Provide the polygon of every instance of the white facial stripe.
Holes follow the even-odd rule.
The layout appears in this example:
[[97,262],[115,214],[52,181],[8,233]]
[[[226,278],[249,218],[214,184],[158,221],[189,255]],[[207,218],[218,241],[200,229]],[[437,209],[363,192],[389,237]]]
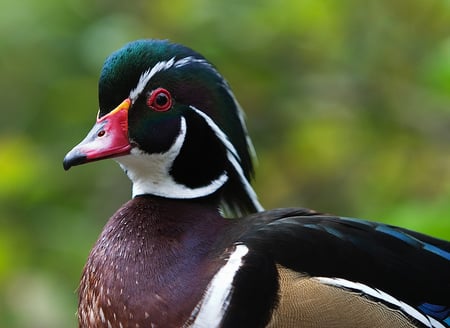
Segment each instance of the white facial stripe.
[[189,106],[192,110],[202,117],[214,132],[219,139],[224,145],[227,150],[227,157],[230,162],[234,168],[240,179],[247,193],[254,203],[255,207],[258,211],[263,211],[264,209],[258,201],[257,196],[249,182],[246,177],[239,163],[240,158],[235,148],[223,131],[218,127],[210,117],[203,112],[192,106]]
[[195,106],[191,106],[189,107],[193,110],[205,120],[208,125],[212,128],[216,135],[219,139],[223,143],[227,150],[229,152],[236,158],[240,161],[240,157],[237,152],[235,148],[226,135],[214,122],[208,115],[194,107]]
[[188,56],[175,61],[175,57],[173,57],[167,61],[161,61],[157,63],[151,68],[150,68],[141,75],[137,85],[130,93],[129,96],[133,104],[145,88],[148,83],[151,79],[156,73],[170,69],[172,67],[179,68],[188,65],[192,63],[200,63],[204,64],[213,69],[211,65],[207,61],[203,59],[199,59],[191,56]]
[[[207,186],[199,188],[191,189],[176,183],[168,173],[172,163],[178,154],[184,141],[186,131],[184,130],[179,136],[174,144],[169,151],[163,154],[138,154],[137,150],[133,149],[131,156],[122,157],[117,160],[126,171],[133,183],[133,196],[145,193],[149,193],[162,196],[180,198],[191,198],[203,196],[214,192],[218,189],[229,179],[225,172],[217,179]],[[255,155],[254,149],[246,130],[243,112],[228,85],[214,67],[204,59],[188,56],[175,61],[175,56],[167,61],[160,61],[142,74],[136,87],[131,91],[129,97],[133,103],[141,94],[153,76],[159,72],[167,70],[172,67],[179,68],[194,63],[198,63],[203,64],[216,74],[221,81],[223,81],[223,86],[232,98],[237,108],[240,121],[245,133],[248,146],[253,156]],[[227,157],[238,175],[247,193],[253,202],[258,211],[262,211],[263,207],[259,203],[255,192],[246,178],[241,166],[239,164],[240,157],[235,148],[228,138],[209,116],[192,106],[191,107],[194,111],[204,119],[227,149]],[[150,177],[144,171],[155,173]],[[137,158],[142,158],[146,157],[146,161]],[[156,180],[150,178],[154,176],[155,174]],[[186,124],[183,117],[183,124]],[[140,178],[145,176],[148,179]]]
[[255,160],[256,158],[256,152],[252,142],[248,134],[247,128],[245,122],[245,114],[243,110],[235,97],[228,84],[224,81],[224,87],[227,91],[230,96],[233,100],[237,109],[238,115],[240,122],[245,134],[247,144],[250,151],[251,155]]
[[204,59],[197,58],[190,56],[183,58],[176,61],[174,65],[175,68],[179,68],[190,64],[193,63],[199,63],[204,64],[212,68],[212,66]]
[[183,145],[186,136],[187,126],[185,119],[181,116],[181,123],[180,132],[174,143],[168,151],[164,153],[152,154],[146,154],[134,147],[129,155],[117,158],[116,160],[126,172],[133,184],[133,197],[144,194],[150,194],[168,198],[189,199],[201,197],[212,194],[225,184],[228,179],[226,172],[213,181],[208,185],[196,188],[190,188],[176,182],[170,174],[170,170]]
[[228,159],[235,169],[239,176],[242,184],[243,184],[246,191],[253,203],[255,207],[258,212],[264,211],[264,209],[257,199],[257,196],[255,192],[249,182],[246,178],[242,169],[242,168],[235,158],[234,158],[228,151],[227,156]]
[[230,256],[227,262],[215,275],[209,284],[207,289],[201,301],[194,310],[190,317],[195,319],[190,327],[199,328],[219,327],[229,305],[233,290],[233,281],[237,273],[242,266],[244,257],[246,256],[249,250],[246,246],[241,244],[242,245],[237,245],[234,251]]
[[175,61],[175,57],[173,57],[167,61],[163,61],[159,62],[149,69],[142,74],[140,78],[136,87],[130,92],[129,97],[133,102],[137,99],[144,89],[152,77],[158,72],[170,69],[172,67],[179,68],[188,65],[192,63],[198,63],[203,64],[216,74],[219,79],[223,81],[223,86],[227,91],[230,96],[233,100],[238,110],[238,115],[240,120],[246,136],[246,140],[252,156],[256,159],[256,153],[250,138],[249,138],[246,127],[244,118],[245,114],[237,101],[229,86],[214,66],[204,59],[188,56]]
[[174,62],[174,57],[167,61],[162,61],[157,63],[151,68],[144,72],[141,76],[137,85],[135,89],[134,89],[130,92],[129,97],[134,104],[135,101],[142,92],[149,81],[156,73],[166,70],[173,66]]
[[399,309],[411,317],[423,323],[426,327],[435,328],[444,328],[445,326],[438,322],[433,318],[423,314],[414,308],[407,304],[382,291],[368,286],[360,283],[352,282],[344,279],[338,278],[318,277],[314,279],[316,279],[322,283],[329,285],[338,287],[342,287],[361,292],[369,296],[384,302],[390,304]]

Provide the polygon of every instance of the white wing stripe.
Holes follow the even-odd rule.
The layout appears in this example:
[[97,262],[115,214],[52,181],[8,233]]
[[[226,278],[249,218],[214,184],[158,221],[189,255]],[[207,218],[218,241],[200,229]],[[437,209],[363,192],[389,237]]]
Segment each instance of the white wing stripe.
[[342,287],[347,288],[353,290],[361,291],[363,293],[386,303],[391,304],[398,308],[411,317],[422,323],[427,327],[434,328],[445,328],[445,326],[433,318],[427,315],[423,314],[411,306],[405,303],[382,291],[368,286],[361,283],[353,282],[344,279],[338,278],[320,277],[316,277],[316,279],[322,283],[338,287]]

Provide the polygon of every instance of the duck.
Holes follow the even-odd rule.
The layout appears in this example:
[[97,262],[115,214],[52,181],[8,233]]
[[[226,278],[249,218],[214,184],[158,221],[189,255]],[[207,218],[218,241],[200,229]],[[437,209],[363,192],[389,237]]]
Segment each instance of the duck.
[[101,71],[98,86],[99,108],[96,122],[85,138],[64,157],[63,164],[65,171],[74,166],[110,158],[116,160],[132,182],[132,198],[118,209],[108,221],[91,251],[83,270],[79,288],[78,321],[81,328],[193,327],[449,327],[450,323],[450,242],[403,228],[360,219],[331,215],[301,207],[264,210],[251,184],[254,174],[254,151],[244,120],[244,114],[228,83],[211,62],[191,48],[166,40],[146,39],[129,42],[107,58]]

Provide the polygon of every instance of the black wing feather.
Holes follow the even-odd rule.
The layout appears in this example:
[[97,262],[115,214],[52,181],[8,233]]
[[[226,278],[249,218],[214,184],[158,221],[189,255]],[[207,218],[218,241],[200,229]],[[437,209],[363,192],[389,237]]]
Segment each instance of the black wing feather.
[[351,281],[358,282],[383,291],[402,301],[422,310],[426,313],[433,313],[426,308],[434,308],[439,305],[441,313],[450,310],[450,243],[405,229],[368,221],[320,214],[306,209],[284,209],[254,214],[247,219],[244,231],[237,240],[258,251],[270,254],[274,261],[288,268],[314,276],[341,278]]

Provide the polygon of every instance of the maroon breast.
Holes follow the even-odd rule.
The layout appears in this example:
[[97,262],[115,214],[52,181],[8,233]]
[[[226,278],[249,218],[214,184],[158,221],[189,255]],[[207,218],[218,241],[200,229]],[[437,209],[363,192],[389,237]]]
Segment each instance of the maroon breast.
[[169,327],[180,327],[187,321],[211,279],[222,264],[222,260],[218,259],[214,244],[223,230],[229,223],[219,215],[216,206],[205,206],[204,200],[188,201],[175,201],[151,196],[135,197],[119,209],[108,222],[91,252],[85,267],[79,289],[79,303],[78,314],[80,327]]

